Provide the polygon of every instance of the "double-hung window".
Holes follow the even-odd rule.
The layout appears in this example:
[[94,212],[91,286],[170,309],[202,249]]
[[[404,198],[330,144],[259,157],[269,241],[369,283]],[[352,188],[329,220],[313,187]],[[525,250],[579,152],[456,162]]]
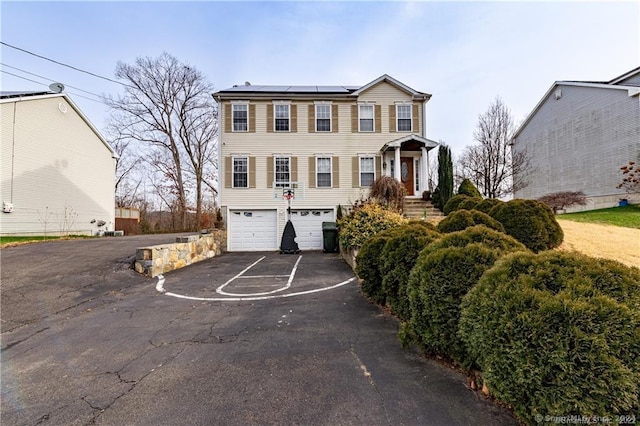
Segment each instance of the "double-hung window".
[[374,132],[374,105],[362,104],[359,107],[359,132]]
[[233,157],[233,188],[249,188],[248,169],[248,157]]
[[275,165],[275,181],[276,187],[285,187],[289,186],[290,182],[291,172],[291,166],[290,157],[274,157]]
[[274,108],[275,110],[275,131],[281,131],[286,132],[290,130],[290,104],[275,104]]
[[331,132],[331,104],[317,104],[316,107],[316,132]]
[[232,112],[233,132],[246,132],[248,129],[248,104],[233,104],[232,108]]
[[412,129],[412,105],[408,104],[396,104],[397,112],[397,131],[400,132],[408,131],[409,133]]
[[375,179],[375,157],[371,156],[360,157],[360,186],[364,187],[371,186]]
[[331,157],[316,157],[316,186],[319,188],[332,188],[332,161]]

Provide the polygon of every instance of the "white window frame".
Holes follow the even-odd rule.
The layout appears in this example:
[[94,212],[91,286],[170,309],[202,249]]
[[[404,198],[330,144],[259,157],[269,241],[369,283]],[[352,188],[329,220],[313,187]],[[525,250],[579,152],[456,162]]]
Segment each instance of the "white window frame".
[[[231,120],[232,124],[231,128],[232,132],[249,132],[249,119],[250,121],[249,112],[249,106],[248,102],[233,102],[232,105],[232,115]],[[236,111],[236,107],[244,107],[246,114],[246,120],[245,124],[246,128],[244,130],[240,129],[236,129],[235,115]]]
[[[327,132],[331,132],[332,130],[332,104],[328,103],[320,103],[315,105],[315,128],[316,132],[326,133]],[[329,128],[328,130],[320,130],[318,125],[319,115],[319,110],[318,112],[319,107],[324,107],[328,108],[328,112]],[[327,120],[327,118],[322,118],[323,120]]]
[[[291,132],[291,107],[290,103],[273,103],[274,109],[273,119],[274,121],[273,126],[274,132]],[[279,130],[277,124],[277,120],[283,120],[286,118],[278,118],[278,109],[283,107],[286,109],[287,117],[286,116],[287,124],[287,130]]]
[[[373,175],[371,182],[371,184],[375,181],[376,177],[376,169],[375,165],[376,161],[376,155],[359,155],[359,181],[360,187],[370,187],[371,185],[363,185],[363,180],[362,178],[364,173]],[[363,171],[363,166],[362,159],[372,159],[372,171]]]
[[[333,161],[332,156],[326,155],[320,155],[316,157],[316,188],[333,188]],[[320,173],[319,160],[329,160],[329,172],[322,172],[322,174],[329,174],[329,185],[320,185],[319,175]]]
[[[291,157],[283,155],[276,155],[273,160],[274,162],[273,166],[274,168],[274,184],[276,188],[289,187],[291,183]],[[288,168],[288,181],[278,181],[278,160],[283,160],[281,159],[286,159]]]
[[[413,111],[412,113],[413,108],[412,104],[408,103],[402,103],[400,104],[396,104],[396,130],[399,132],[411,132],[413,127]],[[408,116],[409,124],[409,130],[404,129],[400,129],[400,121],[401,119],[406,121],[407,119],[406,117],[400,118],[400,109],[405,107],[408,111],[409,117]]]
[[[231,164],[232,168],[232,188],[240,188],[244,189],[249,188],[249,172],[250,174],[249,165],[249,157],[244,155],[235,155],[237,156],[232,156],[232,160]],[[236,160],[244,160],[245,162],[246,170],[245,175],[246,173],[246,186],[236,186]],[[238,172],[239,174],[243,172]]]
[[[370,133],[375,132],[375,104],[366,104],[360,103],[362,104],[358,104],[358,128],[359,132],[363,132]],[[362,113],[363,107],[370,108],[371,110],[371,117],[370,119],[372,124],[371,126],[371,130],[362,130],[362,120],[369,120],[369,118],[363,118]]]

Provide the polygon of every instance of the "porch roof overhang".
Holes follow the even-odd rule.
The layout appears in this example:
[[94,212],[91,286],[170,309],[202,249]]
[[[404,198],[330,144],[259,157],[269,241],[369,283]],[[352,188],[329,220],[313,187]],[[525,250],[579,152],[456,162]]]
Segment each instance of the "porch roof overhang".
[[428,151],[438,146],[439,144],[438,142],[425,138],[415,134],[410,134],[405,136],[386,143],[383,146],[380,151],[384,153],[388,151],[394,150],[399,147],[401,150],[410,151],[420,151],[423,146]]

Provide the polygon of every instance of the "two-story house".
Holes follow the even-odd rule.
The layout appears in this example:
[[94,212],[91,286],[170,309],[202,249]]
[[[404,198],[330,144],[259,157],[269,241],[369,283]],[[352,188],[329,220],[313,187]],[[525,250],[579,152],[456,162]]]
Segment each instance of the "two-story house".
[[587,206],[573,207],[571,211],[596,209],[616,206],[621,198],[629,198],[629,202],[640,202],[640,197],[627,194],[622,190],[616,188],[623,178],[620,168],[630,161],[638,161],[640,154],[640,66],[609,81],[555,81],[514,135],[512,149],[515,154],[526,153],[532,166],[526,173],[525,178],[530,184],[515,193],[516,198],[538,198],[550,193],[569,191],[583,191],[587,197]]
[[386,74],[361,87],[341,86],[270,86],[245,84],[216,92],[212,95],[218,103],[221,123],[219,156],[220,174],[219,190],[221,207],[228,229],[228,251],[277,250],[288,215],[283,192],[292,188],[295,194],[291,202],[290,217],[296,229],[297,241],[301,249],[322,249],[322,222],[335,220],[338,206],[349,207],[354,201],[367,196],[370,185],[381,175],[393,176],[405,185],[408,195],[418,197],[427,189],[429,152],[437,143],[426,138],[425,117],[427,103],[432,95],[411,88]]

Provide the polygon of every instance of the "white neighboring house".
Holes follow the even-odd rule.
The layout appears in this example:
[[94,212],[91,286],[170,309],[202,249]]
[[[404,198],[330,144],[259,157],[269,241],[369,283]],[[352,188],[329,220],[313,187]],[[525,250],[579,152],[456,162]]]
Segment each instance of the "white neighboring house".
[[287,204],[282,195],[283,189],[292,188],[296,191],[291,207],[291,218],[297,234],[296,242],[302,250],[323,249],[322,222],[335,222],[337,206],[347,207],[368,194],[371,183],[381,175],[393,176],[404,184],[409,196],[418,198],[427,188],[429,151],[439,144],[426,138],[425,120],[426,104],[432,95],[411,88],[386,74],[363,86],[269,86],[245,84],[214,93],[220,112],[220,203],[227,225],[229,251],[278,250],[287,217]]
[[530,185],[514,194],[516,198],[534,199],[550,193],[569,191],[583,191],[588,197],[588,205],[575,207],[569,211],[588,210],[616,206],[622,198],[637,203],[640,199],[615,188],[623,178],[620,167],[631,161],[638,161],[640,154],[640,66],[608,82],[556,81],[514,135],[512,148],[514,153],[526,151],[535,169],[529,176]]
[[115,216],[115,164],[117,156],[105,139],[65,93],[37,92],[0,92],[1,122],[1,198],[3,210],[0,214],[0,235],[43,235],[46,231],[47,235],[76,234],[96,235],[99,231],[114,230]]

